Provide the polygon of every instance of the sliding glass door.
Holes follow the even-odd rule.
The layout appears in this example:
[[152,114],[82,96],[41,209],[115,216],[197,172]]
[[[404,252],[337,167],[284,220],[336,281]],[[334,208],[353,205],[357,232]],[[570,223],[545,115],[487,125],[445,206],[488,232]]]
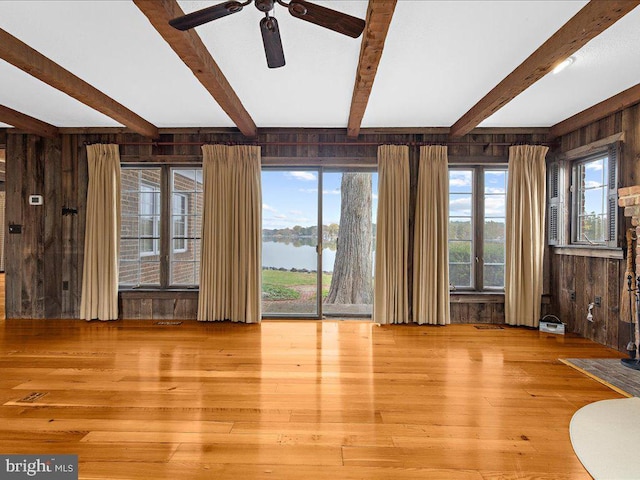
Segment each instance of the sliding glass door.
[[263,312],[264,316],[318,318],[322,316],[370,316],[372,312],[373,294],[373,263],[375,248],[375,223],[377,204],[377,173],[363,170],[345,171],[314,169],[297,170],[269,168],[262,171],[263,204],[262,209],[263,228],[262,279]]
[[373,272],[375,245],[375,226],[377,207],[377,173],[363,170],[343,171],[324,171],[322,200],[323,269],[327,274],[323,276],[323,315],[328,316],[371,316],[373,300]]
[[262,209],[263,232],[262,255],[262,313],[267,316],[291,316],[317,318],[320,314],[319,289],[319,231],[318,224],[319,200],[318,195],[321,178],[318,170],[297,170],[265,169],[262,173],[263,204]]

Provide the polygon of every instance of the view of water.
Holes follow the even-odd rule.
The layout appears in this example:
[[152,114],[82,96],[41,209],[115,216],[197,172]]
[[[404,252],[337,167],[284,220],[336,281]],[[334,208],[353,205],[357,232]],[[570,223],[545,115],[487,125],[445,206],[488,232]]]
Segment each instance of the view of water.
[[[294,268],[298,269],[317,270],[316,250],[314,246],[302,245],[297,246],[291,243],[278,242],[272,241],[263,241],[262,246],[262,267],[268,267],[283,268],[290,269]],[[323,271],[333,271],[336,252],[325,247],[322,254],[323,262]]]

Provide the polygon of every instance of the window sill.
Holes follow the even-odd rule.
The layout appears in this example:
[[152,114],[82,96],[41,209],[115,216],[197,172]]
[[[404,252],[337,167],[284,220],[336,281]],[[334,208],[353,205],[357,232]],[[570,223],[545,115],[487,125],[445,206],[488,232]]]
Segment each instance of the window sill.
[[504,303],[504,292],[491,292],[487,291],[483,292],[471,291],[450,291],[450,303]]
[[600,258],[613,259],[624,259],[624,253],[622,249],[618,248],[613,248],[601,246],[563,245],[565,246],[559,246],[551,247],[554,254],[558,255],[575,256]]
[[123,299],[147,299],[151,298],[160,299],[185,298],[197,298],[199,292],[198,288],[193,288],[177,287],[164,289],[149,287],[145,287],[141,288],[132,288],[120,289],[118,293]]

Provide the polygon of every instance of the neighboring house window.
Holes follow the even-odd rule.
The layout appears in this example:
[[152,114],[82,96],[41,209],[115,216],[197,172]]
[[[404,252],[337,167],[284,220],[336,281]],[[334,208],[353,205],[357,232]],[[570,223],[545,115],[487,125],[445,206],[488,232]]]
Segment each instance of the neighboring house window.
[[199,284],[200,234],[203,195],[202,188],[202,168],[176,168],[166,165],[159,167],[134,168],[123,166],[121,195],[122,215],[120,266],[120,285],[124,287],[148,286],[153,287],[194,286]]
[[181,253],[187,251],[188,221],[187,217],[188,213],[188,196],[181,193],[174,193],[173,196],[172,215],[173,239],[173,249],[174,253]]
[[171,173],[171,188],[172,196],[171,229],[170,278],[170,285],[199,285],[200,246],[202,209],[203,199],[202,168],[172,168]]
[[458,289],[476,290],[499,289],[504,288],[505,253],[505,236],[507,169],[500,167],[473,167],[471,168],[450,168],[449,173],[449,266],[450,282]]
[[144,183],[140,185],[139,198],[139,224],[140,246],[140,255],[159,255],[160,222],[160,191],[159,186],[146,184]]

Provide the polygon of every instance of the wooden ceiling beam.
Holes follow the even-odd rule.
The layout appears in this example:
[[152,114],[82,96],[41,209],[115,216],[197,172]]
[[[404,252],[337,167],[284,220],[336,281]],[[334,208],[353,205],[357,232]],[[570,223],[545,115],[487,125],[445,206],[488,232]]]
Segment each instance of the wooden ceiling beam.
[[383,50],[388,31],[395,8],[397,0],[369,0],[366,18],[366,26],[362,41],[351,104],[347,130],[348,138],[356,138],[359,134],[363,117],[367,106]]
[[5,106],[0,105],[0,122],[5,123],[17,128],[39,136],[51,138],[57,136],[59,132],[57,127],[17,111]]
[[153,26],[180,58],[191,70],[200,82],[236,125],[243,134],[248,137],[255,137],[257,133],[257,127],[226,78],[194,29],[186,31],[180,31],[170,26],[168,21],[185,14],[175,0],[134,0],[135,4],[149,20]]
[[83,80],[73,74],[4,30],[0,29],[0,57],[11,64],[51,86],[63,92],[90,107],[102,113],[142,135],[147,137],[156,138],[158,134],[158,128]]
[[584,7],[511,73],[457,121],[451,128],[450,135],[454,137],[460,137],[465,135],[478,125],[552,70],[561,62],[586,44],[640,4],[640,0],[592,0]]
[[552,126],[549,133],[549,138],[554,139],[597,121],[608,116],[640,102],[640,83],[630,88],[564,120]]

